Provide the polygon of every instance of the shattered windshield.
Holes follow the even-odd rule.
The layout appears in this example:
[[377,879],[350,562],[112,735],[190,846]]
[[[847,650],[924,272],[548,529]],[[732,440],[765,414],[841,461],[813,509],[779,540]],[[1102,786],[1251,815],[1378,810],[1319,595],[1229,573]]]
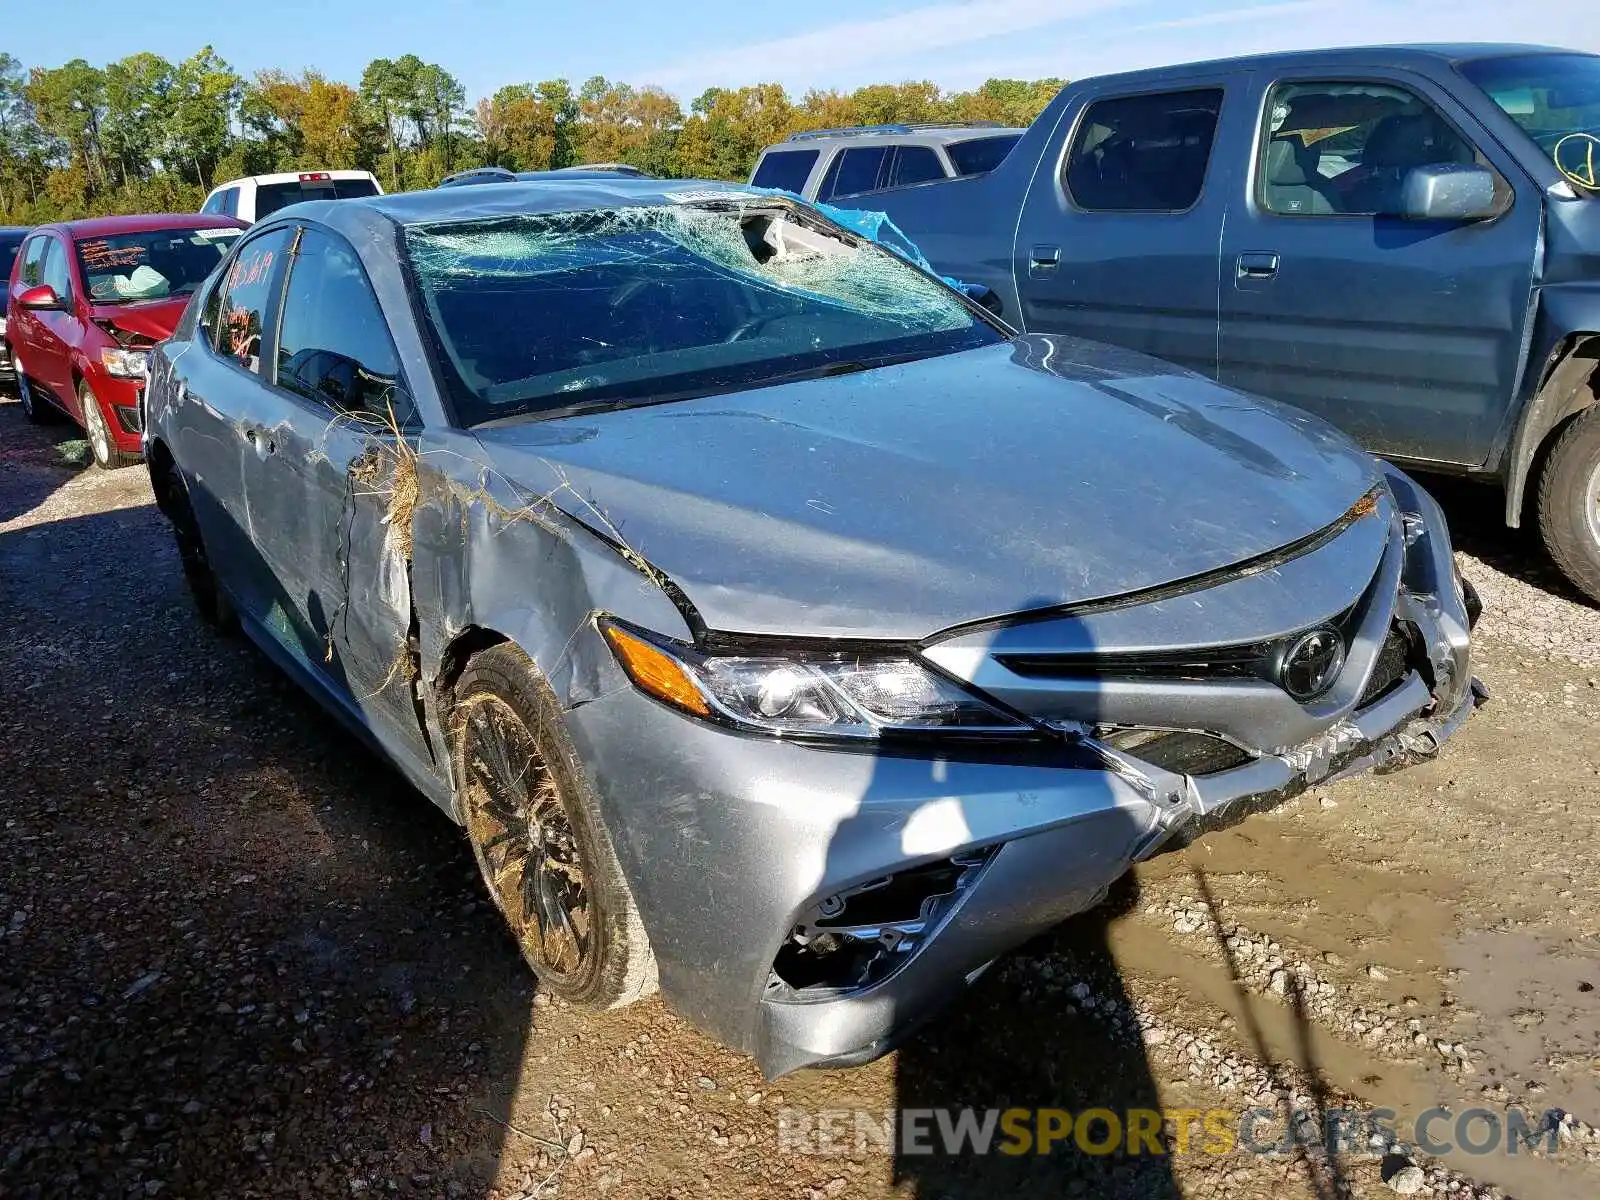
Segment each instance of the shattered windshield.
[[943,354],[998,342],[1003,337],[949,289],[878,246],[840,232],[804,210],[777,201],[716,208],[677,204],[572,213],[539,214],[408,227],[406,245],[464,425],[524,414],[553,415],[703,396]]
[[1528,134],[1568,180],[1590,191],[1600,190],[1600,56],[1576,54],[1538,54],[1477,60],[1460,64],[1460,72],[1489,95],[1493,102]]

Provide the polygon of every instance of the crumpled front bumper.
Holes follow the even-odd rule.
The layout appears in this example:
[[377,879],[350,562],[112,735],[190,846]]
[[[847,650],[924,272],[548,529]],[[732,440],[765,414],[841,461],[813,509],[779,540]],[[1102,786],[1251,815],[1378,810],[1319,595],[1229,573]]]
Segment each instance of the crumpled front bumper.
[[[569,711],[569,730],[597,789],[616,848],[656,954],[664,995],[681,1014],[730,1045],[755,1055],[769,1077],[807,1066],[857,1064],[879,1055],[978,976],[996,957],[1094,904],[1123,872],[1179,834],[1347,774],[1425,760],[1457,730],[1483,694],[1470,673],[1469,617],[1440,514],[1427,495],[1397,473],[1389,485],[1398,510],[1410,523],[1394,569],[1400,580],[1392,613],[1418,630],[1429,657],[1426,673],[1417,669],[1366,707],[1351,709],[1303,742],[1257,755],[1245,766],[1199,778],[1165,773],[1085,738],[1057,759],[846,753],[716,728],[669,711],[624,685]],[[960,864],[961,884],[922,911],[919,921],[884,922],[885,943],[898,947],[892,968],[862,987],[795,986],[773,969],[796,929],[878,882],[950,862]]]

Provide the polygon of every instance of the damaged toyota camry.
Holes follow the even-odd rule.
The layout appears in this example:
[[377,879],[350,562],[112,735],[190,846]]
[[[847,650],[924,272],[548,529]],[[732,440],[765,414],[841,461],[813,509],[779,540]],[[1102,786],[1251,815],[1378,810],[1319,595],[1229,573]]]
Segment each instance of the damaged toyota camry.
[[545,988],[596,1010],[660,991],[679,1013],[779,1075],[803,1066],[857,1064],[882,1053],[1012,947],[1096,902],[1119,875],[1160,848],[1324,780],[1431,757],[1476,704],[1469,645],[1476,604],[1456,573],[1443,515],[1422,489],[1315,419],[1132,353],[1064,338],[1015,335],[952,286],[791,199],[718,185],[624,179],[503,185],[298,205],[254,226],[151,361],[146,460],[201,614],[245,633],[464,827],[490,892]]

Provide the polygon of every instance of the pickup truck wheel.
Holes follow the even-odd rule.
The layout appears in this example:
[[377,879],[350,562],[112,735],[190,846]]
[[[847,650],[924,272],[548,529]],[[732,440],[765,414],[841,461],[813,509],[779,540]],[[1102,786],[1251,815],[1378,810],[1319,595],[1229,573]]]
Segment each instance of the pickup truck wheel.
[[1568,579],[1590,598],[1600,604],[1600,407],[1592,408],[1571,423],[1556,442],[1541,478],[1538,501],[1541,532],[1549,553]]
[[580,1007],[594,1011],[625,1006],[657,989],[657,968],[652,950],[600,814],[599,806],[563,725],[558,704],[526,655],[512,644],[500,644],[473,656],[457,684],[451,724],[459,810],[483,878],[526,959],[546,990]]
[[140,455],[124,453],[116,448],[101,406],[87,382],[79,382],[78,393],[84,427],[96,464],[105,470],[120,469],[140,462]]

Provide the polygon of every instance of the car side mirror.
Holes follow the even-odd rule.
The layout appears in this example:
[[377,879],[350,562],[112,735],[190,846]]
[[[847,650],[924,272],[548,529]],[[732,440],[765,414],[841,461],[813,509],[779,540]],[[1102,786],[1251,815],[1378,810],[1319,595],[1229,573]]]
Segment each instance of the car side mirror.
[[50,285],[40,284],[25,290],[17,296],[16,301],[19,307],[36,311],[53,310],[64,310],[65,304]]
[[1432,164],[1413,168],[1404,176],[1400,217],[1410,220],[1469,222],[1486,220],[1499,215],[1503,208],[1498,195],[1496,174],[1487,167],[1474,164]]

